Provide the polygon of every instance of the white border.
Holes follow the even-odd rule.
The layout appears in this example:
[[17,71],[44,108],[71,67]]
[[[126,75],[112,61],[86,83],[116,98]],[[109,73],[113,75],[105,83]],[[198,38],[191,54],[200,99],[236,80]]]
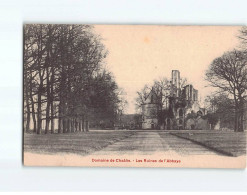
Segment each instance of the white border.
[[245,25],[247,21],[247,1],[243,0],[209,0],[205,1],[193,0],[180,1],[176,0],[171,1],[153,0],[109,0],[105,1],[101,0],[92,0],[88,1],[76,0],[43,0],[39,1],[27,0],[0,0],[0,63],[1,67],[0,76],[0,184],[0,190],[9,191],[118,191],[233,191],[247,191],[247,175],[246,170],[201,169],[139,168],[70,168],[57,167],[53,168],[35,167],[23,167],[21,159],[22,135],[22,52],[22,24],[31,22],[48,23],[81,23],[114,24],[158,24],[181,25]]

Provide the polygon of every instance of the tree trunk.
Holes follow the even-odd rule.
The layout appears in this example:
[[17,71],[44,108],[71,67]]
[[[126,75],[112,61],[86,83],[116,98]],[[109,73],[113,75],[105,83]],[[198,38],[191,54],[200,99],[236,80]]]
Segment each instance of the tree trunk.
[[26,121],[26,125],[25,130],[27,133],[30,129],[30,120],[31,116],[30,109],[29,105],[27,104],[26,108],[27,106],[27,114],[26,118],[27,116]]
[[63,129],[62,124],[62,120],[61,115],[59,115],[58,120],[58,133],[62,133],[62,127]]
[[78,129],[78,126],[77,119],[75,119],[75,131],[79,130]]
[[41,92],[42,94],[43,84],[43,79],[44,78],[40,77],[40,84],[38,94],[38,104],[37,115],[38,125],[37,134],[40,134],[42,129],[42,101],[41,103],[42,99],[42,95]]
[[51,70],[51,75],[52,73],[51,77],[51,81],[50,85],[51,89],[50,98],[51,114],[51,132],[52,134],[55,133],[54,128],[54,117],[55,119],[54,112],[54,89],[53,91],[54,83],[54,73],[55,75],[54,71],[54,67],[52,65]]
[[83,115],[82,122],[82,130],[84,133],[85,129],[85,117]]
[[51,105],[51,120],[50,118],[51,122],[51,133],[54,134],[55,133],[54,128],[54,111],[53,102],[52,100],[50,107]]
[[74,118],[72,118],[71,121],[71,131],[74,132],[75,132],[74,127]]
[[50,101],[48,99],[50,98],[47,98],[46,114],[46,119],[45,134],[47,134],[48,133],[50,120]]
[[30,117],[31,113],[29,103],[29,99],[28,88],[28,84],[27,77],[26,75],[25,88],[25,96],[26,110],[27,114],[26,119],[26,125],[25,130],[26,132],[29,131],[30,127],[30,121],[31,115]]
[[83,121],[81,117],[80,121],[81,127],[81,131],[83,131]]
[[67,132],[70,133],[71,133],[71,121],[70,116],[67,121]]
[[[35,107],[33,99],[32,89],[32,85],[30,85],[30,96],[31,104],[32,114],[33,126],[33,130],[36,134],[37,132],[37,127],[36,120]],[[31,84],[31,79],[30,82]]]
[[47,105],[46,114],[46,120],[45,133],[46,135],[48,133],[50,120],[49,117],[49,112],[48,114],[49,110],[49,107],[51,106]]
[[81,132],[82,131],[81,122],[81,118],[79,121],[79,131]]
[[[42,56],[42,52],[41,54],[43,44],[42,35],[42,25],[41,25],[39,30],[40,30],[38,41],[37,48],[38,46],[38,60],[37,64],[38,68],[39,81],[40,81],[37,93],[38,93],[38,101],[37,118],[37,134],[41,134],[42,128],[42,99],[43,87],[44,75],[45,71],[41,66]],[[43,69],[43,73],[42,71]]]
[[34,133],[37,133],[37,125],[35,111],[34,104],[32,104],[32,115],[33,125],[33,129]]
[[41,114],[41,94],[39,94],[38,97],[38,106],[37,115],[38,125],[37,134],[40,134],[41,132],[41,121],[42,123]]
[[86,132],[90,131],[89,130],[89,122],[90,121],[86,120]]
[[42,121],[41,116],[42,115],[41,110],[41,96],[39,93],[38,98],[38,106],[37,115],[38,125],[37,134],[40,134],[41,132],[41,127],[42,129],[41,125]]
[[66,124],[67,120],[66,122],[66,117],[63,117],[62,119],[63,123],[62,121],[63,125],[62,124],[63,128],[63,133],[66,133],[67,129],[66,130],[67,125]]
[[241,96],[240,98],[239,96],[240,101],[239,102],[239,132],[243,132],[244,130],[244,125],[243,127],[244,123],[244,101]]
[[26,124],[25,131],[28,132],[30,128],[30,117],[31,119],[30,112],[30,108],[28,112],[27,110],[27,115]]
[[234,89],[234,94],[233,92],[235,105],[234,122],[234,131],[237,132],[238,130],[238,111],[239,113],[238,106],[238,102],[235,90]]
[[58,133],[62,133],[63,131],[63,118],[62,113],[63,115],[62,104],[62,98],[60,93],[60,98],[59,96],[60,100],[59,105],[58,110],[59,108],[58,113]]
[[238,130],[238,110],[239,109],[235,108],[234,122],[234,131],[237,132]]
[[50,64],[49,51],[48,51],[45,63],[46,65],[46,69],[45,67],[46,73],[46,98],[47,102],[46,109],[46,119],[45,134],[47,134],[49,129],[50,117],[50,84],[49,73],[49,69],[48,67]]

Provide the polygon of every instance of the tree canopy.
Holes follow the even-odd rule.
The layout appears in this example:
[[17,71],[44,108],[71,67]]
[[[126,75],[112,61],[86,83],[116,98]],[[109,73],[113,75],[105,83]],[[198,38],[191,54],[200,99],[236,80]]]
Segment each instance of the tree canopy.
[[231,96],[234,101],[234,105],[235,109],[234,108],[235,118],[235,128],[234,126],[235,131],[243,131],[244,109],[244,101],[246,97],[247,81],[247,56],[245,52],[240,50],[232,50],[234,51],[227,52],[222,55],[214,60],[209,67],[206,74],[206,80],[210,83],[212,87],[215,87],[219,89],[219,92],[225,92],[231,95]]
[[45,121],[45,134],[50,130],[54,134],[54,120],[58,119],[58,133],[88,129],[88,121],[93,120],[100,120],[103,118],[109,118],[113,119],[116,114],[121,100],[118,93],[119,89],[111,73],[104,68],[104,60],[107,56],[108,52],[102,43],[100,37],[93,32],[92,26],[86,25],[36,24],[38,25],[29,24],[24,26],[24,103],[25,127],[26,131],[30,129],[30,121],[32,121],[34,131],[40,134],[42,129],[42,121]]

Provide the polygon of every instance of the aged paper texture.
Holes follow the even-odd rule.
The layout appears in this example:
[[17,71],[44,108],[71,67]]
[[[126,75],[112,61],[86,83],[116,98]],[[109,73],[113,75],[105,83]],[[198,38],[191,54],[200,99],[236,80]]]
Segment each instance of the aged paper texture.
[[200,168],[246,168],[247,99],[247,28],[243,26],[176,26],[154,25],[100,25],[64,24],[25,24],[23,30],[23,147],[23,161],[25,166],[74,166],[97,167],[177,167]]

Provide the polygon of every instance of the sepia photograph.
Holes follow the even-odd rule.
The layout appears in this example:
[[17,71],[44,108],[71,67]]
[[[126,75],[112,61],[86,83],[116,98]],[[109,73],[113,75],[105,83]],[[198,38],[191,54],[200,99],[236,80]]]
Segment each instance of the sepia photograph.
[[247,99],[247,26],[178,26],[156,25],[100,25],[78,24],[23,24],[23,162],[24,166],[72,166],[95,167],[172,167],[195,168],[246,168]]

